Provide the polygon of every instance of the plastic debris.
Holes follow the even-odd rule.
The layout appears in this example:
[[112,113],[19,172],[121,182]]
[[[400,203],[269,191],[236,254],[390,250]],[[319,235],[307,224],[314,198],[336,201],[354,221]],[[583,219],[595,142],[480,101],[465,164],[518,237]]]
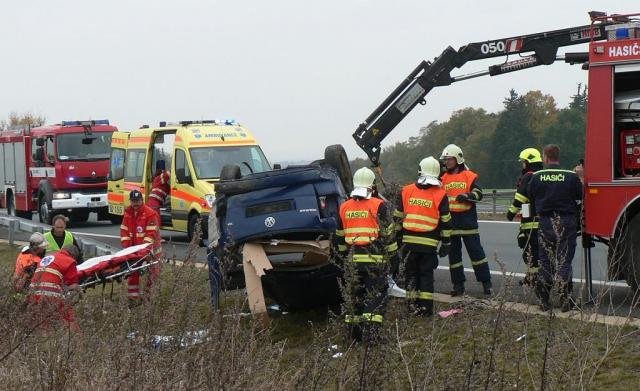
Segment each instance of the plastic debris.
[[526,334],[523,334],[523,335],[517,338],[516,341],[518,342],[526,338]]
[[461,313],[463,313],[463,310],[459,308],[454,308],[452,309],[438,312],[438,315],[442,318],[446,318],[453,315]]

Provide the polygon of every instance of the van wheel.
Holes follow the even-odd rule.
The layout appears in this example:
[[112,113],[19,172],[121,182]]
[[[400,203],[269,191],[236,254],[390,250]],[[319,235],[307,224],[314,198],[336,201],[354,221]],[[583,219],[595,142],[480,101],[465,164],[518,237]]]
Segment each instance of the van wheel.
[[52,211],[49,207],[44,195],[41,195],[38,199],[39,220],[41,223],[51,225],[53,214],[52,216]]
[[626,280],[632,291],[634,293],[639,290],[640,284],[640,214],[636,214],[631,220],[623,231],[622,236],[619,241],[622,247],[623,253],[622,261],[625,262],[626,276]]
[[241,171],[239,166],[238,165],[234,165],[228,164],[230,165],[224,165],[221,171],[220,176],[220,180],[233,180],[240,179],[241,177]]
[[188,222],[187,233],[188,239],[192,244],[196,238],[200,247],[204,246],[202,226],[201,223],[201,217],[196,213],[192,213],[189,217]]
[[353,180],[350,166],[348,158],[343,146],[338,144],[328,146],[325,148],[324,159],[325,163],[335,169],[347,193],[350,193],[353,189]]

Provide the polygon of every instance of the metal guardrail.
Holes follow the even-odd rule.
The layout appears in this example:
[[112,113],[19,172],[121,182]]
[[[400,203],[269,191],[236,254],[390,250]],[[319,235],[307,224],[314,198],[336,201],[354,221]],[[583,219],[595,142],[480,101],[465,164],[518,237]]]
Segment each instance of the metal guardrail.
[[[476,202],[477,206],[479,212],[490,213],[493,215],[506,212],[512,201],[515,195],[515,190],[507,191],[503,191],[499,192],[494,190],[490,192],[483,192],[483,199]],[[498,202],[503,201],[505,202]]]
[[[9,216],[0,216],[0,226],[6,226],[8,229],[8,241],[10,245],[14,245],[16,241],[16,233],[20,232],[31,233],[38,232],[43,233],[49,230],[50,226],[32,222],[22,219]],[[113,254],[119,250],[119,249],[91,239],[75,236],[76,240],[81,248],[84,258],[89,258],[97,256]]]

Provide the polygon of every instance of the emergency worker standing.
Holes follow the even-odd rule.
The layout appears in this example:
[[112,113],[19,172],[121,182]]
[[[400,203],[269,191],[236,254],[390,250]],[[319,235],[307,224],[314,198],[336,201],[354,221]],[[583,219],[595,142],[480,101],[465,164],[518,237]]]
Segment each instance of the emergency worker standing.
[[[405,270],[406,280],[407,297],[416,315],[427,316],[433,315],[434,271],[438,265],[438,256],[443,257],[448,255],[450,247],[451,225],[451,217],[447,195],[440,185],[440,165],[437,159],[430,156],[422,160],[419,164],[419,176],[415,183],[407,185],[402,189],[401,198],[394,215],[402,231],[401,239],[407,262]],[[440,248],[438,252],[438,244],[441,240]]]
[[537,293],[541,303],[541,308],[546,311],[550,309],[550,293],[556,273],[560,280],[559,288],[560,306],[563,312],[571,309],[572,305],[570,295],[572,272],[572,262],[575,252],[580,208],[583,194],[581,181],[575,172],[559,169],[559,156],[560,150],[557,145],[549,144],[543,150],[543,158],[545,169],[536,172],[532,177],[525,195],[535,203],[537,213],[539,217],[539,251],[541,268]]
[[453,143],[444,148],[440,159],[444,161],[446,170],[441,179],[443,188],[447,193],[452,220],[453,229],[451,237],[451,249],[449,253],[450,273],[453,286],[451,296],[460,296],[464,294],[465,290],[464,284],[466,279],[464,273],[462,257],[462,241],[464,241],[465,247],[469,255],[477,281],[482,283],[484,294],[490,295],[492,286],[489,266],[480,240],[476,207],[474,202],[482,199],[482,190],[477,181],[478,175],[466,167],[462,150]]
[[66,230],[68,219],[65,215],[59,214],[52,217],[52,226],[51,230],[45,233],[44,237],[48,244],[46,251],[46,254],[50,254],[58,251],[64,246],[72,244],[81,249],[72,233]]
[[160,215],[160,209],[164,204],[166,199],[170,192],[170,175],[165,169],[165,160],[158,160],[156,163],[156,169],[148,202],[148,206],[154,209]]
[[388,258],[397,251],[397,242],[393,239],[394,227],[390,212],[385,202],[380,198],[372,197],[375,178],[374,172],[368,168],[361,168],[353,174],[354,189],[351,193],[351,198],[343,203],[340,207],[335,236],[340,254],[351,259],[355,264],[355,274],[352,289],[353,308],[350,314],[346,314],[345,321],[354,340],[376,340],[386,306],[388,262]]
[[37,232],[31,235],[29,241],[29,245],[24,247],[21,252],[17,257],[13,279],[13,284],[14,290],[18,293],[24,293],[28,288],[35,271],[41,259],[44,255],[48,244],[41,233]]
[[526,148],[520,153],[519,158],[522,164],[522,173],[518,180],[516,193],[512,203],[507,212],[507,219],[512,222],[522,208],[528,209],[522,213],[518,236],[517,239],[519,248],[523,250],[522,256],[527,269],[525,278],[522,283],[534,288],[537,280],[537,274],[539,270],[538,233],[539,222],[535,210],[535,206],[526,195],[528,186],[533,174],[542,169],[542,157],[539,151],[534,148]]
[[[152,253],[155,258],[159,258],[162,254],[161,239],[159,231],[159,216],[153,209],[144,204],[142,193],[138,190],[134,190],[130,192],[130,206],[126,208],[123,217],[120,233],[121,243],[123,248],[146,243],[150,243],[154,246]],[[140,272],[135,272],[128,277],[127,282],[127,296],[130,300],[130,304],[136,304],[141,297],[140,286]],[[158,277],[160,272],[160,266],[158,262],[149,268],[149,274],[144,291],[148,294],[151,287]]]
[[30,289],[27,299],[28,307],[34,327],[43,326],[46,330],[50,330],[54,322],[63,321],[72,331],[81,332],[75,317],[75,313],[67,292],[79,290],[79,278],[76,265],[77,260],[80,259],[80,251],[76,245],[65,245],[62,250],[42,258],[35,272],[31,282]]

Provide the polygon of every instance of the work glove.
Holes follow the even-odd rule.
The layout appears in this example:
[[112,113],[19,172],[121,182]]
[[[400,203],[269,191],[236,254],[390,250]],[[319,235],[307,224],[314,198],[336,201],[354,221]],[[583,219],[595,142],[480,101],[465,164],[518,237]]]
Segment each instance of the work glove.
[[449,254],[450,250],[450,243],[443,243],[445,242],[441,243],[438,252],[439,257],[445,257]]
[[461,193],[463,194],[459,194],[456,198],[456,201],[459,202],[465,202],[470,200],[470,198],[471,198],[469,193]]
[[516,216],[516,213],[514,213],[510,211],[508,211],[506,215],[506,216],[509,221],[513,221]]
[[523,231],[519,231],[517,238],[518,246],[519,248],[524,249],[527,243],[528,239],[527,234]]

